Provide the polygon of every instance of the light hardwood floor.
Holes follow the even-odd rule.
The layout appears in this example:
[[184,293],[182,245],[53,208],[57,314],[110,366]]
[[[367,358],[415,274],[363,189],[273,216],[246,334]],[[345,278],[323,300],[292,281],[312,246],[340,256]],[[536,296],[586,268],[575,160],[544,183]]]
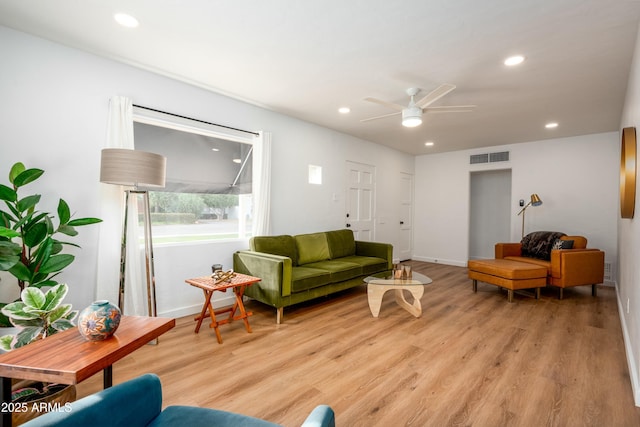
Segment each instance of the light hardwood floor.
[[[212,329],[204,327],[195,335],[193,317],[179,319],[176,328],[161,337],[158,346],[148,345],[114,365],[114,384],[147,372],[157,372],[163,383],[164,405],[197,405],[248,414],[287,426],[299,426],[316,404],[329,404],[335,411],[338,426],[640,426],[640,409],[634,406],[614,289],[599,286],[597,298],[591,297],[590,286],[566,290],[562,301],[552,289],[543,290],[540,300],[516,292],[513,304],[507,303],[506,294],[493,285],[479,283],[476,295],[464,268],[410,261],[414,269],[432,278],[421,300],[424,314],[418,320],[396,305],[392,292],[385,295],[379,318],[370,316],[365,286],[284,310],[284,324],[275,325],[275,310],[251,300],[246,305],[255,314],[249,319],[254,333],[248,335],[241,321],[220,327],[224,343],[219,346]],[[80,397],[99,390],[103,382],[100,374],[77,386]]]

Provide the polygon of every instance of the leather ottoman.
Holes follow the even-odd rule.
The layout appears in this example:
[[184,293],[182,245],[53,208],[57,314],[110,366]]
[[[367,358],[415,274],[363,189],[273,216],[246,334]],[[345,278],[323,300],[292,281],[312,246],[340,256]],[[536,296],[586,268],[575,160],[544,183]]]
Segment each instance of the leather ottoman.
[[473,292],[477,292],[477,280],[507,289],[508,293],[508,302],[513,302],[513,294],[514,290],[527,289],[535,288],[535,297],[539,300],[540,292],[540,288],[546,286],[547,278],[547,270],[545,267],[521,262],[502,259],[490,259],[486,260],[468,260],[468,277],[473,280]]

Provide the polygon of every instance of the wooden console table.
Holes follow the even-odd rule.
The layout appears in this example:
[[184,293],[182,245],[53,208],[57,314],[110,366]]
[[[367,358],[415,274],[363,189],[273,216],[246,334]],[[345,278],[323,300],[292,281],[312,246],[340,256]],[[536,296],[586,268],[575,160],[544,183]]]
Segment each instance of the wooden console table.
[[[187,279],[185,282],[195,287],[202,289],[204,293],[205,299],[200,315],[194,319],[198,322],[194,331],[198,333],[202,322],[208,313],[211,320],[210,327],[215,329],[218,344],[222,344],[222,340],[218,325],[226,324],[234,320],[243,320],[246,328],[247,332],[251,333],[251,328],[247,318],[254,313],[246,312],[243,302],[243,295],[246,287],[262,280],[256,277],[246,275],[239,273],[235,273],[235,275],[227,281],[217,282],[209,276]],[[227,289],[233,289],[235,297],[235,303],[230,307],[214,310],[211,300],[214,291],[226,292]],[[229,311],[229,317],[218,321],[215,316]],[[241,313],[236,316],[235,314],[238,309]]]
[[[103,369],[103,378],[104,389],[112,386],[112,364],[157,338],[175,326],[175,319],[137,316],[123,316],[120,325],[113,337],[102,341],[91,342],[83,339],[76,327],[4,354],[0,355],[0,405],[5,408],[11,401],[11,378],[67,384],[77,384]],[[0,419],[0,426],[12,426],[12,412],[2,412]]]

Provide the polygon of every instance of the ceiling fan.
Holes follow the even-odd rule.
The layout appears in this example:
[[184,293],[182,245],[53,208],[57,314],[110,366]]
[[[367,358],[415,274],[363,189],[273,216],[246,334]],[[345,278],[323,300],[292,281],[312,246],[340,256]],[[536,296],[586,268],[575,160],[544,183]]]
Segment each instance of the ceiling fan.
[[421,90],[418,88],[410,88],[405,91],[410,97],[410,103],[406,106],[369,97],[363,100],[375,103],[397,110],[397,112],[360,120],[363,122],[374,120],[395,115],[402,114],[402,124],[406,127],[414,127],[419,126],[422,122],[422,114],[436,112],[440,113],[451,112],[471,112],[475,105],[471,105],[428,107],[434,102],[455,89],[455,85],[444,83],[416,102],[415,97]]

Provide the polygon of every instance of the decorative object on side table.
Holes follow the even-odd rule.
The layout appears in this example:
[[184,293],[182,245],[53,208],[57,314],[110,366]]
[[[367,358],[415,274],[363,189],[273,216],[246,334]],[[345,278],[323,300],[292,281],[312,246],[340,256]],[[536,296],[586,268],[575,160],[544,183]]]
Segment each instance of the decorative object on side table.
[[99,300],[94,302],[83,310],[78,317],[78,329],[81,335],[86,339],[90,341],[102,341],[112,336],[116,331],[120,323],[121,317],[121,312],[118,307],[106,300]]

